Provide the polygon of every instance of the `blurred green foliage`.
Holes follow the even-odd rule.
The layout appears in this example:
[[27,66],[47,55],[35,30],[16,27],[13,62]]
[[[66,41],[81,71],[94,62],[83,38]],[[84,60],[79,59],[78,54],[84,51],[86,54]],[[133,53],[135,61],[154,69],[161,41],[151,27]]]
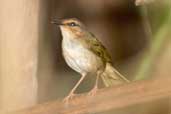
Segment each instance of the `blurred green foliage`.
[[139,80],[147,78],[150,74],[153,68],[156,64],[154,64],[158,62],[158,58],[159,54],[163,51],[166,39],[170,39],[171,38],[167,36],[169,35],[170,37],[171,23],[171,5],[169,4],[160,4],[156,3],[147,7],[145,6],[142,7],[149,9],[147,10],[150,21],[150,25],[152,33],[150,37],[151,39],[151,43],[148,49],[144,52],[144,56],[141,63],[138,71],[137,72],[136,77],[135,75],[135,80]]

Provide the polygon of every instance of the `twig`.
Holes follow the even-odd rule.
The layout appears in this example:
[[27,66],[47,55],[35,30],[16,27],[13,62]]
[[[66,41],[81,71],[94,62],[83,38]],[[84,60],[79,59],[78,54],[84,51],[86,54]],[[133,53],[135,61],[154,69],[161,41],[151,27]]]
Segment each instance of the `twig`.
[[157,79],[141,81],[133,82],[128,84],[124,84],[120,86],[110,87],[112,88],[106,88],[99,90],[95,96],[90,96],[86,94],[83,94],[75,97],[67,104],[59,100],[52,102],[47,103],[38,105],[29,109],[26,109],[21,111],[9,113],[10,114],[79,114],[94,113],[106,111],[112,109],[124,108],[125,107],[136,104],[142,104],[142,103],[162,98],[166,98],[171,96],[171,88],[170,86],[171,82],[171,78],[169,77],[164,79],[156,78]]

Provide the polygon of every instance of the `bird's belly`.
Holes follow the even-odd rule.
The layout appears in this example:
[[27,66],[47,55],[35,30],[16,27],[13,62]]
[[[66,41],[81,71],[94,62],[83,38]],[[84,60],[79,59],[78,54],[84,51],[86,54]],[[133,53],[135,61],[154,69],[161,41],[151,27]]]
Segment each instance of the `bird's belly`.
[[80,73],[96,72],[99,68],[103,66],[103,63],[101,59],[97,56],[87,49],[84,48],[80,46],[76,47],[71,47],[73,48],[69,47],[70,48],[64,47],[63,49],[63,53],[65,60],[70,67],[76,71]]

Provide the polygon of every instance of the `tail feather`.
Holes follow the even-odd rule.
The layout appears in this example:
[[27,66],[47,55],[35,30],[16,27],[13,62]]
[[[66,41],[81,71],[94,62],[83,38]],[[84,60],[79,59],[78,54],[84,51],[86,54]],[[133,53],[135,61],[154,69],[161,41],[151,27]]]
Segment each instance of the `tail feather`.
[[108,87],[109,86],[116,85],[124,83],[126,83],[131,82],[122,75],[109,63],[107,63],[106,66],[106,68],[104,72],[101,76],[103,81],[106,87],[107,86]]

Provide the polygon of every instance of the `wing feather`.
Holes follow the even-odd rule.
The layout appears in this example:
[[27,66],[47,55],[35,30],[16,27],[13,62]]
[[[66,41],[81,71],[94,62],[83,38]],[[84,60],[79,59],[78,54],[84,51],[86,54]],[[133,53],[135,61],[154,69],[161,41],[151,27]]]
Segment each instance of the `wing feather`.
[[95,37],[94,35],[91,35],[92,38],[88,38],[86,39],[87,43],[88,45],[89,43],[89,50],[91,51],[102,59],[103,62],[108,63],[112,63],[111,57],[108,52],[107,50],[100,41],[96,38]]

